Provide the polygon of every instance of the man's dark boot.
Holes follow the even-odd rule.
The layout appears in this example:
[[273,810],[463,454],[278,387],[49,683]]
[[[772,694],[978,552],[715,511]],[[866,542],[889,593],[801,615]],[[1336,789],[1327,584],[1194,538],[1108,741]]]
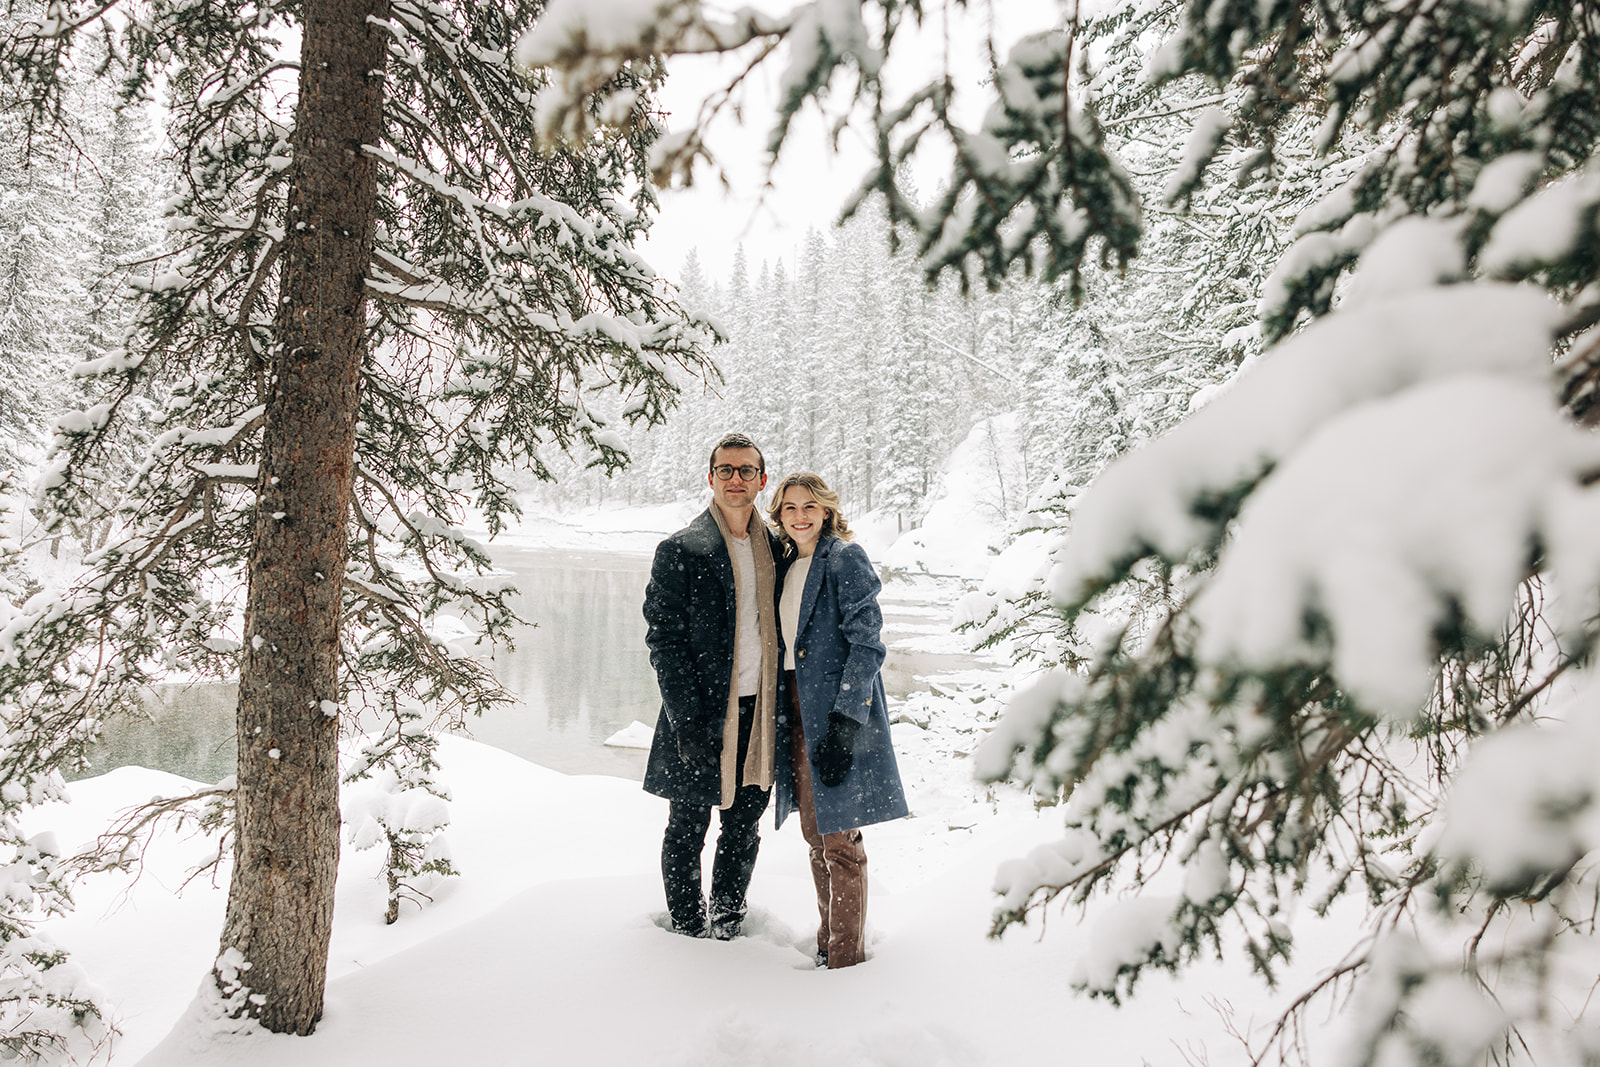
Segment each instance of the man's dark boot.
[[711,903],[709,929],[711,938],[725,941],[732,940],[739,935],[745,915],[745,901],[720,901],[714,898]]
[[695,938],[705,938],[712,935],[714,929],[702,917],[698,923],[682,924],[675,918],[672,923],[672,932]]

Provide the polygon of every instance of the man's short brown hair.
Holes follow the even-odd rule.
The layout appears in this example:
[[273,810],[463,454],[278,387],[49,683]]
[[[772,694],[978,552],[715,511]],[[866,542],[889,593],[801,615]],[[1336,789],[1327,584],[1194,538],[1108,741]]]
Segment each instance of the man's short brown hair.
[[745,434],[736,432],[726,434],[714,447],[710,455],[708,466],[708,471],[717,465],[717,453],[723,449],[750,449],[756,451],[761,472],[765,474],[765,464],[764,457],[759,446]]

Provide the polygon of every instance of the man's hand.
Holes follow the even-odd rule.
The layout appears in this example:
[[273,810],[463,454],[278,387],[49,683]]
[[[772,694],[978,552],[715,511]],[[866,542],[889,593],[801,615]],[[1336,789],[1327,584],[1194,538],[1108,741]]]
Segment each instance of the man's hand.
[[692,727],[677,732],[677,747],[680,758],[686,765],[698,769],[712,769],[718,765],[720,756],[720,736],[705,730]]
[[846,779],[852,765],[856,736],[860,724],[849,717],[833,711],[828,718],[828,726],[824,736],[815,749],[814,760],[820,780],[826,787],[836,787]]

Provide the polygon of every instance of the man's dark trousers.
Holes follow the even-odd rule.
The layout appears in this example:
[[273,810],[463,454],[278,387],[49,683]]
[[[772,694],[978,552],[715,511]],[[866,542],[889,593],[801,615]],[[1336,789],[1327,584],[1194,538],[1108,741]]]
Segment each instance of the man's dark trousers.
[[[755,786],[739,786],[731,807],[720,810],[719,829],[712,874],[710,914],[711,931],[721,938],[736,935],[746,913],[746,896],[759,848],[759,821],[770,799],[771,790]],[[680,931],[700,935],[707,931],[707,915],[701,893],[701,857],[710,823],[711,807],[672,801],[662,847],[662,871],[670,918]],[[753,725],[756,696],[740,697],[737,766],[738,777],[743,778],[745,752]]]

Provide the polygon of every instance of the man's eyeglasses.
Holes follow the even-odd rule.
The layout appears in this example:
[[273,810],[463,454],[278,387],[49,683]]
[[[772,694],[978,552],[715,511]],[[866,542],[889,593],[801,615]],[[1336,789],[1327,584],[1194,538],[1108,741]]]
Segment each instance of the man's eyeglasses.
[[712,471],[719,481],[727,481],[731,479],[736,471],[743,482],[754,481],[761,472],[759,467],[751,465],[744,465],[736,467],[726,464],[713,466]]

